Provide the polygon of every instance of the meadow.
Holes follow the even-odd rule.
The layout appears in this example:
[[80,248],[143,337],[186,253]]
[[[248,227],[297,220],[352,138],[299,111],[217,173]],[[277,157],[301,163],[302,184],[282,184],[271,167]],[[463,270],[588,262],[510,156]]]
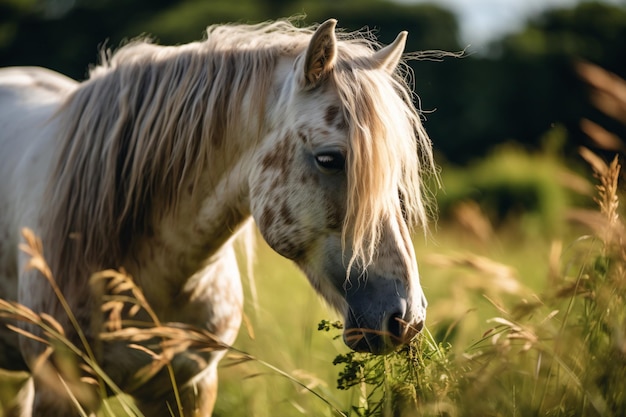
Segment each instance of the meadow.
[[[441,216],[427,236],[416,235],[414,240],[423,288],[430,302],[425,330],[410,346],[382,357],[351,353],[341,340],[338,317],[316,296],[301,272],[258,239],[253,273],[245,278],[245,322],[235,344],[220,367],[220,386],[214,417],[324,416],[380,417],[453,416],[622,416],[626,407],[626,250],[619,180],[622,176],[619,159],[609,152],[603,157],[583,148],[578,158],[564,157],[562,150],[568,134],[557,126],[546,134],[543,150],[531,152],[512,145],[500,147],[478,162],[463,167],[443,166],[442,175],[443,189],[436,194]],[[0,374],[0,405],[10,402],[21,375]],[[100,415],[134,415],[125,397],[110,398]],[[599,144],[608,144],[596,131]]]

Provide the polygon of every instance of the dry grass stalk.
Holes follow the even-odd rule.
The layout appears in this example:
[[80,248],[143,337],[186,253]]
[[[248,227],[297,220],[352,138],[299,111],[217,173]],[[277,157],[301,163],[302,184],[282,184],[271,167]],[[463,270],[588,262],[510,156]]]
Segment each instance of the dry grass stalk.
[[494,232],[491,222],[482,210],[479,204],[472,200],[467,200],[461,202],[454,207],[453,212],[454,218],[463,229],[468,231],[472,235],[476,237],[483,244],[487,243],[492,239]]
[[470,269],[478,273],[478,279],[474,282],[466,280],[465,285],[469,288],[476,287],[492,291],[513,294],[519,294],[526,290],[518,280],[516,271],[511,267],[488,258],[473,254],[459,254],[453,255],[434,254],[427,256],[426,260],[429,264],[440,267],[447,268],[458,267]]
[[597,195],[594,199],[599,207],[600,218],[589,213],[587,219],[579,213],[578,218],[589,225],[594,226],[594,229],[605,244],[609,246],[617,246],[621,247],[624,240],[624,226],[619,216],[619,211],[618,183],[621,167],[616,155],[611,163],[607,164],[595,154],[586,148],[581,148],[580,153],[583,158],[593,167],[594,175],[600,182],[596,185]]
[[[30,229],[23,229],[24,242],[19,248],[31,257],[25,267],[39,271],[51,286],[59,302],[65,310],[74,334],[78,336],[81,343],[77,345],[70,340],[67,330],[53,317],[45,313],[38,313],[19,303],[0,300],[0,317],[28,324],[33,328],[38,329],[37,333],[9,324],[9,328],[23,336],[37,341],[45,346],[44,350],[32,366],[31,371],[37,378],[60,396],[68,397],[75,404],[80,415],[87,415],[81,405],[93,409],[98,402],[98,397],[105,397],[108,390],[121,395],[121,391],[99,366],[97,359],[55,279],[43,255],[43,246],[41,241]],[[170,362],[174,355],[190,345],[171,347],[178,341],[186,338],[181,336],[183,329],[172,331],[171,326],[162,326],[156,315],[147,302],[141,291],[123,271],[104,271],[92,277],[92,285],[99,285],[107,279],[105,287],[113,295],[105,300],[102,310],[109,313],[106,329],[101,340],[124,340],[131,344],[133,340],[158,337],[166,338],[161,346],[163,354],[153,354],[154,362],[147,368],[160,370],[165,366],[170,373],[174,393],[178,397],[178,392]],[[127,302],[131,305],[129,311],[132,316],[143,308],[154,323],[143,323],[148,327],[144,329],[123,328],[122,313]],[[134,405],[124,402],[122,407],[133,415],[141,415]],[[153,373],[143,368],[136,379],[146,382],[149,378],[144,377]],[[198,339],[202,336],[206,339],[208,335],[197,335],[187,330],[187,339]],[[179,399],[177,398],[179,415],[183,415]],[[146,332],[153,333],[147,337]]]
[[519,341],[523,342],[521,351],[525,352],[536,346],[539,340],[539,338],[531,327],[522,325],[501,317],[496,317],[488,320],[488,323],[494,323],[497,325],[496,330],[491,340],[494,346],[499,346],[507,350],[511,349],[515,341]]
[[80,404],[91,407],[98,403],[97,389],[93,389],[94,384],[104,390],[102,378],[93,378],[97,374],[94,370],[95,356],[87,339],[61,290],[58,286],[44,257],[42,241],[29,229],[25,228],[21,231],[25,242],[18,247],[30,257],[26,265],[26,270],[36,270],[41,274],[52,288],[72,327],[72,335],[77,337],[81,345],[76,345],[68,334],[68,330],[54,317],[44,312],[38,313],[19,303],[0,300],[0,315],[18,323],[27,323],[24,327],[7,324],[9,328],[22,336],[41,343],[45,348],[31,366],[31,372],[41,382],[60,396],[69,398],[77,405],[81,415],[87,415]]
[[[336,415],[345,416],[343,412],[306,384],[295,377],[268,363],[223,343],[211,333],[203,329],[179,323],[162,323],[146,299],[142,291],[125,271],[106,270],[93,275],[90,282],[103,296],[101,309],[107,317],[99,337],[101,342],[126,342],[129,348],[140,350],[153,360],[135,374],[130,390],[149,382],[152,377],[164,369],[172,380],[172,389],[176,399],[178,410],[170,410],[171,415],[184,415],[171,363],[175,356],[183,353],[200,363],[207,360],[201,353],[227,349],[239,357],[237,363],[253,361],[288,379],[298,386],[314,395],[328,405]],[[44,258],[41,240],[30,230],[24,230],[25,243],[20,248],[31,257],[27,267],[37,269],[50,284],[80,337],[82,346],[75,345],[66,335],[66,329],[53,317],[45,313],[37,313],[21,304],[0,299],[0,317],[11,321],[27,323],[40,330],[37,334],[12,325],[8,326],[17,333],[42,343],[45,347],[33,368],[36,374],[61,396],[69,397],[77,407],[77,414],[87,416],[83,403],[93,410],[97,399],[112,393],[118,396],[119,402],[126,415],[133,416],[142,415],[133,402],[121,395],[123,393],[101,368],[74,317]]]
[[592,121],[584,118],[581,122],[581,128],[585,134],[587,134],[593,141],[595,145],[602,149],[612,151],[618,151],[624,153],[626,149],[622,140],[615,134],[607,130],[603,127]]
[[579,62],[577,65],[577,70],[579,74],[592,88],[591,99],[595,106],[605,113],[613,118],[626,124],[626,81],[622,79],[618,76],[603,69],[595,65],[585,62]]
[[[103,342],[127,342],[130,348],[142,351],[151,357],[152,361],[142,368],[135,374],[129,390],[135,389],[147,383],[153,377],[164,369],[169,373],[173,389],[177,393],[177,387],[171,363],[175,356],[183,353],[188,356],[194,356],[198,363],[209,364],[197,353],[226,349],[230,347],[206,330],[179,323],[162,323],[146,299],[141,288],[136,285],[131,277],[123,270],[105,270],[93,275],[90,284],[104,288],[102,311],[107,314],[107,319],[99,336]],[[138,315],[139,311],[145,311],[150,321],[130,320]]]

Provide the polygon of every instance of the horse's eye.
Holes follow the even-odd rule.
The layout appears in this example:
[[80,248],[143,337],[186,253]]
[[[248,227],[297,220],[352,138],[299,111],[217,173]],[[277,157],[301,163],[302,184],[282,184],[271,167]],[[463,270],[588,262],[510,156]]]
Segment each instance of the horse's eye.
[[336,173],[344,170],[345,164],[345,157],[339,152],[333,152],[325,151],[327,152],[322,152],[315,155],[315,161],[317,166],[322,172],[327,173]]

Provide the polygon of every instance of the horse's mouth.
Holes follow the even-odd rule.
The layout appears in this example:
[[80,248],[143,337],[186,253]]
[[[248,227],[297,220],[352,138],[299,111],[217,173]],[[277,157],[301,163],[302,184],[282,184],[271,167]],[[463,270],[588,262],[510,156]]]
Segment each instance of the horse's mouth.
[[395,350],[401,346],[407,345],[423,328],[423,321],[413,325],[395,316],[392,320],[398,324],[386,330],[375,330],[366,328],[350,327],[347,323],[343,336],[344,342],[348,347],[357,352],[371,353],[377,355],[382,355],[387,354]]

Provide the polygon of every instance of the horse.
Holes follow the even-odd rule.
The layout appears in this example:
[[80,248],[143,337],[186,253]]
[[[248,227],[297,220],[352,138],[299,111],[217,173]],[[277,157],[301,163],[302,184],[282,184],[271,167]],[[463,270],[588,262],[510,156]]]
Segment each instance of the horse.
[[[102,340],[102,301],[108,290],[94,291],[89,278],[98,271],[123,269],[133,279],[161,322],[183,323],[207,330],[226,345],[234,343],[242,318],[243,297],[234,244],[250,218],[269,247],[301,268],[315,290],[344,317],[344,341],[352,350],[382,354],[406,344],[423,328],[427,304],[421,285],[410,231],[416,227],[425,228],[431,213],[425,178],[436,173],[431,144],[416,107],[405,52],[406,30],[385,47],[366,31],[337,31],[336,20],[301,28],[288,19],[258,24],[210,25],[203,40],[176,46],[162,46],[145,39],[131,41],[112,52],[106,49],[83,83],[37,66],[0,69],[0,297],[55,319],[71,339],[77,337],[66,311],[40,270],[29,268],[30,255],[17,247],[25,243],[25,228],[40,238],[43,255],[57,286],[109,379],[131,396],[144,416],[167,416],[178,400],[185,415],[210,416],[216,399],[217,365],[225,351],[187,350],[176,355],[169,364],[179,388],[175,399],[168,372],[158,372],[144,386],[133,386],[134,374],[153,359],[145,350],[128,347],[128,343]],[[0,368],[31,370],[20,410],[21,416],[77,416],[76,396],[59,394],[61,371],[52,382],[35,371],[44,349],[42,330],[22,321],[0,330]],[[96,413],[103,396],[97,393],[95,401],[80,403],[85,413]]]

